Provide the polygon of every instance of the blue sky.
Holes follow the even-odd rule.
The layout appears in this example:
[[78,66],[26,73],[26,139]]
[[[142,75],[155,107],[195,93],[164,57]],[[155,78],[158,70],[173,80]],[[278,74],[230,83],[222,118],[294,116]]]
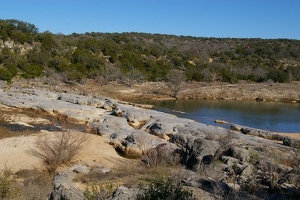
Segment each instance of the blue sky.
[[61,33],[66,34],[92,32],[139,32],[208,37],[252,38],[277,38],[300,39],[300,0],[106,0],[108,1],[100,0],[1,0],[1,4],[0,19],[16,19],[28,22],[34,24],[38,27],[40,32],[48,30],[53,33]]

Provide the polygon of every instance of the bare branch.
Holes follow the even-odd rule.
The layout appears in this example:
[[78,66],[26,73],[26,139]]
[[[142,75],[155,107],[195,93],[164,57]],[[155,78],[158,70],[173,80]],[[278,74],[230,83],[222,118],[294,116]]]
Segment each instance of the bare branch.
[[49,172],[55,172],[55,171],[59,165],[66,163],[71,160],[82,147],[87,139],[88,135],[83,133],[61,132],[52,133],[44,134],[38,137],[36,144],[37,150],[32,150],[32,153],[36,156],[42,158],[47,165]]

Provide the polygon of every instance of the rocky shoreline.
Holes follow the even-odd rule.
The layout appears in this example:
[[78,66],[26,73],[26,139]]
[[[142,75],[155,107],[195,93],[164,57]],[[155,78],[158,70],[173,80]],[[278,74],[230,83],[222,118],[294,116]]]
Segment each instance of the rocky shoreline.
[[[40,113],[53,117],[58,117],[70,122],[85,125],[85,131],[107,138],[110,144],[121,154],[127,157],[141,159],[145,165],[150,166],[152,162],[144,156],[153,151],[168,163],[179,162],[185,169],[181,182],[189,187],[206,192],[207,198],[222,199],[224,194],[228,194],[226,198],[233,194],[234,198],[253,199],[267,198],[274,199],[280,196],[295,198],[300,194],[300,175],[298,171],[300,161],[299,154],[299,140],[287,136],[275,137],[273,133],[268,132],[266,137],[261,137],[262,134],[255,135],[249,134],[258,131],[241,127],[234,130],[199,123],[192,120],[182,119],[172,115],[152,110],[146,109],[94,93],[81,93],[80,85],[73,89],[76,93],[63,89],[64,91],[33,86],[29,88],[10,86],[12,87],[0,89],[0,104],[5,106],[9,110],[15,108],[29,110],[33,113]],[[73,199],[83,199],[83,191],[75,188],[71,179],[64,182],[54,181],[54,189],[50,199],[59,199],[66,195]],[[132,200],[135,198],[136,192],[123,186]],[[54,180],[62,180],[58,177],[68,173],[73,173],[74,168],[70,168],[69,171],[59,173]],[[113,196],[109,199],[122,199],[123,192],[119,192],[117,196]],[[237,86],[224,86],[230,88],[237,88]],[[298,92],[290,96],[297,96]],[[222,194],[215,191],[221,190]],[[29,125],[33,124],[28,120]],[[194,90],[192,93],[198,94]],[[84,173],[89,173],[89,169]]]

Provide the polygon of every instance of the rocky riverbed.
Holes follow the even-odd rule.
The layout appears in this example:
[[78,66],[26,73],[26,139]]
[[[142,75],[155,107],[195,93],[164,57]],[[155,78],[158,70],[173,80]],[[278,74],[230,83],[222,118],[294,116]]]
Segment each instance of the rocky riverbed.
[[[211,126],[186,119],[182,119],[172,115],[142,108],[138,105],[131,104],[101,95],[101,91],[93,91],[91,86],[76,85],[67,88],[64,84],[55,86],[49,83],[42,85],[32,82],[25,85],[2,86],[0,90],[1,120],[10,123],[17,123],[30,126],[42,123],[52,123],[50,119],[56,119],[62,122],[81,125],[83,133],[92,133],[95,141],[103,139],[118,152],[111,157],[111,162],[104,166],[97,162],[97,158],[84,162],[75,159],[70,167],[60,168],[53,182],[54,186],[50,199],[60,199],[67,196],[71,199],[84,199],[84,190],[80,184],[76,183],[76,177],[82,174],[88,174],[100,169],[100,173],[107,173],[117,159],[117,155],[122,155],[119,160],[126,165],[132,161],[142,163],[146,168],[158,164],[153,158],[163,160],[165,164],[173,165],[176,163],[182,166],[181,171],[180,182],[187,187],[201,193],[198,199],[263,199],[267,198],[272,199],[282,198],[295,199],[299,196],[300,179],[299,166],[300,161],[299,150],[299,140],[288,136],[276,137],[273,133],[244,127],[237,127],[233,131],[216,126]],[[135,199],[137,182],[130,185],[121,185],[109,199]],[[226,86],[217,87],[224,90],[234,88],[235,92],[239,86]],[[298,101],[298,91],[288,98]],[[103,149],[102,153],[109,160],[110,151]],[[9,156],[0,156],[8,160],[1,160],[1,164],[9,162]],[[1,145],[1,154],[10,148]],[[82,157],[92,156],[92,150]],[[34,159],[35,167],[40,162]],[[26,139],[22,138],[22,142],[26,144]],[[183,89],[179,95],[185,94]],[[122,94],[125,100],[127,94]],[[216,87],[218,86],[202,86],[206,87]],[[259,97],[267,100],[265,96]],[[118,93],[112,92],[112,96]],[[278,99],[284,99],[278,95]],[[18,114],[20,110],[25,112]],[[42,162],[39,167],[43,168]],[[102,93],[108,92],[103,90]],[[192,93],[197,94],[194,90]]]

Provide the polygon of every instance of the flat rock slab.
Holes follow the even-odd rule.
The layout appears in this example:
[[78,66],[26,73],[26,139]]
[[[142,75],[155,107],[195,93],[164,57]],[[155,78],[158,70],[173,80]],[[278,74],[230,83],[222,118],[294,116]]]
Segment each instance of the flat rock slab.
[[[88,122],[97,121],[99,117],[100,117],[106,113],[106,109],[96,108],[92,106],[76,104],[64,101],[58,100],[56,94],[49,92],[42,92],[44,91],[36,92],[19,92],[9,93],[0,91],[0,103],[12,107],[17,107],[23,109],[32,109],[41,110],[46,112],[52,115],[60,115],[65,116],[70,119],[77,123],[84,123]],[[35,94],[38,93],[39,95]]]

